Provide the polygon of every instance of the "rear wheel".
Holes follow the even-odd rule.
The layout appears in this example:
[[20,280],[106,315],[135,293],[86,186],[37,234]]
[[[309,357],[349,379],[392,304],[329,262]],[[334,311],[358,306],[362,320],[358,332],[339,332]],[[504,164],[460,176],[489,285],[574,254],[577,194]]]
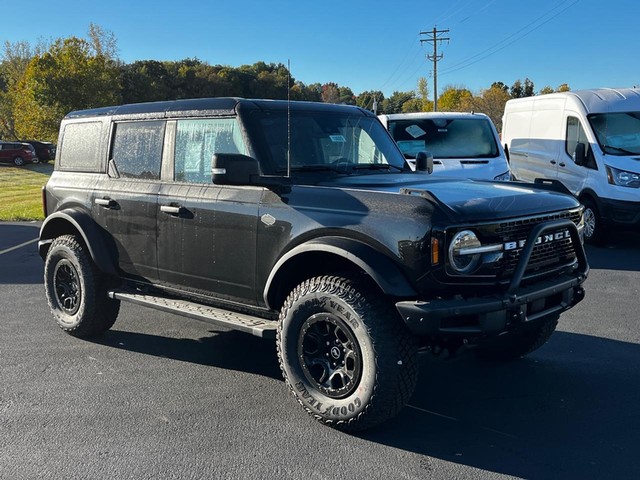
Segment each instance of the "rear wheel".
[[369,428],[396,415],[410,398],[417,380],[417,345],[391,304],[363,277],[322,276],[310,279],[298,286],[288,297],[281,311],[277,345],[280,365],[287,384],[294,396],[309,414],[322,423],[346,431],[355,431]]
[[477,357],[485,360],[502,361],[511,361],[526,355],[536,350],[546,343],[555,330],[558,320],[558,316],[535,324],[526,326],[517,331],[502,335],[493,340],[484,343],[477,346],[475,352]]
[[100,334],[113,326],[119,312],[120,301],[107,298],[107,277],[96,268],[85,246],[75,236],[66,235],[55,238],[46,256],[44,280],[46,296],[53,315],[60,328],[72,335],[79,337],[89,337]]
[[13,158],[13,162],[15,166],[23,166],[25,163],[24,158],[20,156],[19,155]]

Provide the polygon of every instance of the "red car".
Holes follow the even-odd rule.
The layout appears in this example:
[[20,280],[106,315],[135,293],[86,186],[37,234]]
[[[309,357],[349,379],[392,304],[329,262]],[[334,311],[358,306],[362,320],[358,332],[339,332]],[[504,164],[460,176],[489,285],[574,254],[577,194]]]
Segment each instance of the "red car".
[[12,163],[17,166],[21,166],[28,162],[33,163],[38,163],[39,161],[34,147],[30,144],[17,142],[0,142],[0,163]]
[[32,140],[19,140],[18,142],[22,143],[26,143],[32,145],[35,149],[37,157],[40,162],[47,162],[51,160],[55,159],[56,145],[52,143]]

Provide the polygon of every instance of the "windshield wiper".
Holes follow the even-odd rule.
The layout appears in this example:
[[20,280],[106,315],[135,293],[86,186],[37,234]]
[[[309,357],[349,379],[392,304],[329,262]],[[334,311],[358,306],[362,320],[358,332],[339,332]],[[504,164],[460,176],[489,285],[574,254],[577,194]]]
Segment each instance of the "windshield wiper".
[[356,164],[352,166],[352,169],[357,170],[367,169],[372,170],[388,170],[394,168],[400,171],[404,170],[403,168],[395,165],[387,164]]
[[[292,172],[319,172],[326,171],[337,172],[345,170],[329,165],[323,165],[317,164],[315,165],[304,165],[292,166],[291,169]],[[278,169],[278,173],[282,173],[287,171],[287,169]]]
[[613,146],[609,145],[605,145],[604,144],[603,149],[612,149],[625,154],[630,155],[636,155],[640,154],[640,152],[633,152],[620,147]]

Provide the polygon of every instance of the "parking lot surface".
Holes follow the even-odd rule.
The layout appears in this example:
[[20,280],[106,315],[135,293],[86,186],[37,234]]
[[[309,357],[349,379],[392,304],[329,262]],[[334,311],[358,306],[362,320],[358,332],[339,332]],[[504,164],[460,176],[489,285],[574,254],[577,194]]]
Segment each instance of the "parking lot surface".
[[639,479],[640,405],[640,235],[620,232],[608,247],[586,247],[591,268],[585,300],[562,317],[557,332],[544,347],[522,360],[506,364],[481,362],[468,355],[447,359],[421,355],[420,381],[411,402],[395,420],[360,435],[347,435],[320,425],[306,415],[287,391],[279,371],[273,342],[124,303],[116,325],[98,341],[83,341],[60,332],[49,312],[42,286],[43,263],[37,254],[38,224],[3,223],[0,232],[0,478],[182,479],[221,478],[399,479],[594,478]]

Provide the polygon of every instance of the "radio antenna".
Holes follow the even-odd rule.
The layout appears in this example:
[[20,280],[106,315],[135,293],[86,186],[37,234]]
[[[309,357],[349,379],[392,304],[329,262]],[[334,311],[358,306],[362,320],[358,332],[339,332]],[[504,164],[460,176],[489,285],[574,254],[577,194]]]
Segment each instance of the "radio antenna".
[[291,177],[291,125],[290,102],[290,86],[291,76],[290,59],[288,59],[287,64],[288,73],[287,84],[287,177]]

